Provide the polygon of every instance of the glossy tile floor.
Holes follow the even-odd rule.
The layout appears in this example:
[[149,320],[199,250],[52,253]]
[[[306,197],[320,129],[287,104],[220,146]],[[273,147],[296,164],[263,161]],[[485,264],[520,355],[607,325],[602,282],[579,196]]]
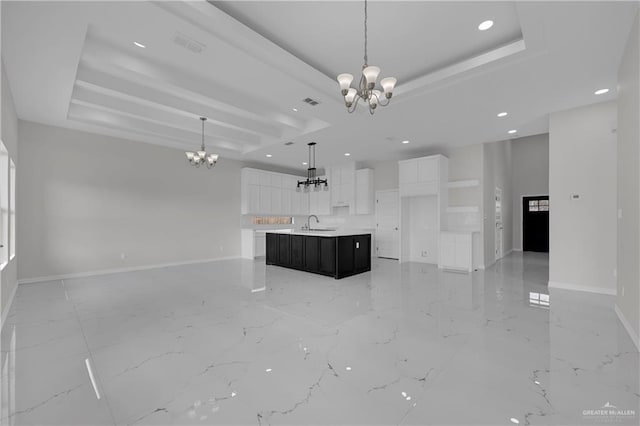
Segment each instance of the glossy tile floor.
[[261,261],[236,260],[20,286],[2,336],[2,424],[146,424],[380,424],[399,425],[422,424],[638,424],[639,402],[638,355],[613,311],[613,297],[560,290],[547,291],[548,258],[542,254],[512,254],[486,271],[469,275],[438,271],[434,266],[374,259],[372,272],[341,280],[270,266]]

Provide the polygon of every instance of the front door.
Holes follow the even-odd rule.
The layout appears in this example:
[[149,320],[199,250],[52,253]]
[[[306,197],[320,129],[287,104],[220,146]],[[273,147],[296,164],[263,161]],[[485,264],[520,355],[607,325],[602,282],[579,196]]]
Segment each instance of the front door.
[[523,251],[549,252],[549,196],[527,196],[523,198],[523,204],[522,208],[523,214]]
[[379,257],[397,259],[399,258],[399,206],[400,200],[398,190],[385,190],[376,192],[376,224],[375,247],[375,255]]

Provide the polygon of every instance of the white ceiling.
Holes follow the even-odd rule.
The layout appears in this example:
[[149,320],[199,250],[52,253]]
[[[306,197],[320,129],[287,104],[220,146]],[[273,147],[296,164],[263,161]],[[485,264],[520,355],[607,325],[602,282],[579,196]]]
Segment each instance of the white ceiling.
[[[363,5],[361,1],[210,2],[198,1],[148,2],[49,2],[2,2],[2,56],[20,119],[116,136],[185,150],[197,148],[200,138],[200,115],[207,116],[206,146],[224,157],[301,169],[307,154],[306,142],[317,141],[317,166],[344,161],[344,152],[351,152],[349,159],[363,162],[404,158],[472,144],[509,138],[508,129],[518,129],[517,137],[548,131],[548,113],[615,98],[618,66],[638,2],[478,2],[372,1],[369,5],[369,63],[382,67],[382,76],[393,75],[399,80],[391,105],[370,116],[364,109],[351,115],[345,111],[334,76],[342,72],[358,73],[363,61]],[[496,22],[490,31],[479,32],[476,25],[488,18]],[[607,95],[594,96],[594,90],[605,87],[612,89]],[[321,103],[311,107],[301,101],[309,96]],[[501,110],[510,112],[504,119],[495,117]],[[134,40],[147,45],[146,50],[133,45]]]

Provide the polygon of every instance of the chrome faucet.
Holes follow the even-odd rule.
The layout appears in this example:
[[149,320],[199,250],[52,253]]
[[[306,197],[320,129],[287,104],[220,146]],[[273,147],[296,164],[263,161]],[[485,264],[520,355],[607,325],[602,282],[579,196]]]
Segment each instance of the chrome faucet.
[[[310,226],[310,220],[312,217],[316,219],[317,224],[321,223],[320,222],[317,216],[312,214],[313,215],[309,215],[308,218],[307,222],[306,227],[307,230],[311,229]],[[303,228],[304,230],[304,227]]]

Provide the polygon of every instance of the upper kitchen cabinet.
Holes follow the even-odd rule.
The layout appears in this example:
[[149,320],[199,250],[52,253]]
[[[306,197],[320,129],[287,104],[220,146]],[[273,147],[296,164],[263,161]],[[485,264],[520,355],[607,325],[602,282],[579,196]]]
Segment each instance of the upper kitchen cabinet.
[[243,167],[241,171],[241,214],[267,214],[290,215],[308,215],[308,198],[305,194],[296,192],[297,180],[302,178],[296,176]]
[[442,192],[442,184],[446,190],[448,175],[448,159],[440,154],[431,156],[399,161],[399,191],[401,196],[436,195]]
[[355,163],[351,162],[343,165],[328,167],[331,207],[349,207],[350,214],[355,212],[355,195]]
[[374,194],[373,173],[373,169],[360,169],[355,172],[355,214],[374,214]]

